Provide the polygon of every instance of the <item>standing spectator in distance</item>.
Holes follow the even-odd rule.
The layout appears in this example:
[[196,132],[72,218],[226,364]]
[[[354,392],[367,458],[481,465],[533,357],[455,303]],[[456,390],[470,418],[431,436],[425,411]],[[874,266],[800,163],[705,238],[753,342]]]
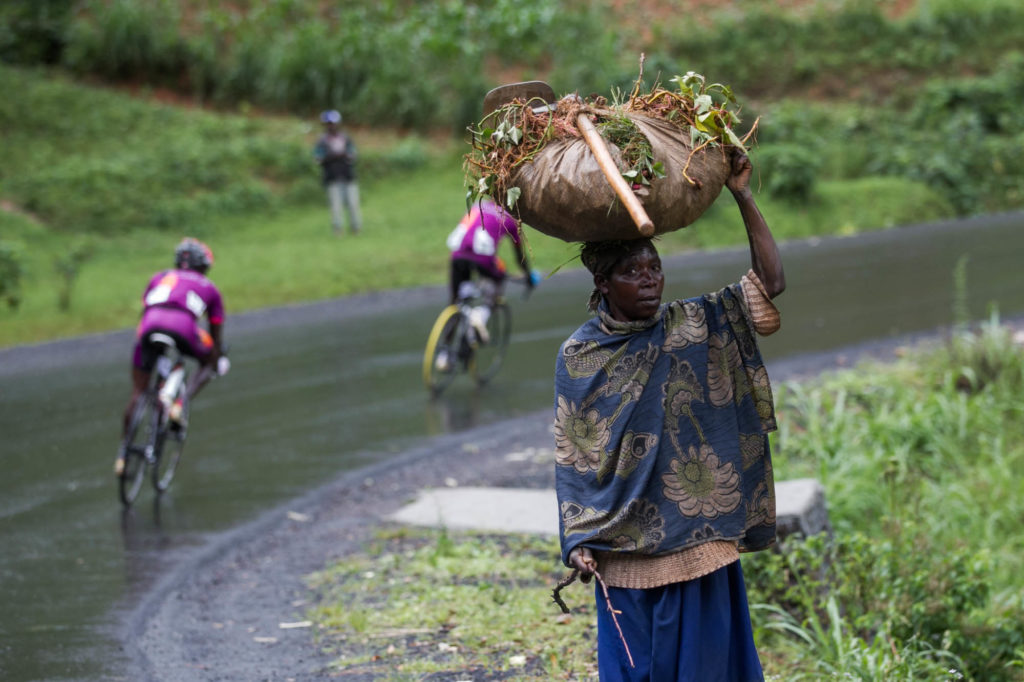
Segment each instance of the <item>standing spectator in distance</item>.
[[341,234],[343,225],[342,207],[347,215],[348,226],[355,235],[361,230],[358,188],[355,171],[356,149],[354,142],[340,127],[342,120],[341,113],[333,109],[322,112],[320,118],[325,130],[323,135],[318,139],[314,149],[314,157],[321,167],[323,183],[326,191],[331,213],[331,220],[334,233]]

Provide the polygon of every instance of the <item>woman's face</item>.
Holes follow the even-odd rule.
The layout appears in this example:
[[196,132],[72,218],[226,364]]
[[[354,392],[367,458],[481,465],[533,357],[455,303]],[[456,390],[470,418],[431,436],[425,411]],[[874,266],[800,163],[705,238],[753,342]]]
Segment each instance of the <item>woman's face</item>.
[[662,272],[660,258],[654,248],[645,244],[619,261],[607,277],[600,274],[594,276],[595,285],[608,302],[609,310],[613,318],[620,321],[634,321],[650,318],[656,313],[660,305],[664,286],[664,277]]

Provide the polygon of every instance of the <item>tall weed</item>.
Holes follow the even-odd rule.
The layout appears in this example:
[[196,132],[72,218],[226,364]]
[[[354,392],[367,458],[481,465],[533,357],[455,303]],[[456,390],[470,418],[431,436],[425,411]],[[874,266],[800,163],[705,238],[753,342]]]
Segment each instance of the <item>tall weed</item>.
[[[780,393],[780,428],[776,441],[776,467],[781,473],[818,476],[826,487],[835,535],[787,543],[784,554],[766,553],[747,560],[757,598],[785,611],[762,611],[760,627],[790,640],[812,645],[804,661],[815,670],[867,679],[914,679],[922,671],[866,676],[859,668],[879,641],[887,642],[897,661],[939,666],[924,678],[935,679],[943,665],[975,680],[1016,680],[1024,627],[1018,618],[1024,591],[1021,581],[1024,545],[1017,526],[1024,515],[1024,482],[1010,474],[1024,465],[1024,353],[995,314],[976,330],[960,330],[941,346],[913,348],[903,360],[884,368],[866,365],[805,385],[787,384]],[[836,608],[821,610],[831,597]],[[799,647],[790,653],[804,660]]]
[[72,0],[41,0],[23,1],[9,0],[0,4],[0,61],[16,64],[54,64],[60,61],[65,45]]
[[67,49],[64,56],[64,63],[79,73],[93,73],[107,78],[137,80],[152,83],[176,83],[185,72],[191,60],[179,30],[181,19],[178,3],[167,0],[157,0],[143,3],[132,0],[87,0],[69,28]]

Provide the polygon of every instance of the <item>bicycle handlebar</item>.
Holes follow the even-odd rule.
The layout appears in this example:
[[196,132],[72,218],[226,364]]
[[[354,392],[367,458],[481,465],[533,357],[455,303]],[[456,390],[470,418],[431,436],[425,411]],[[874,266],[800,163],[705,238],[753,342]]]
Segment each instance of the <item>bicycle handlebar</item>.
[[523,285],[525,288],[522,297],[523,300],[527,300],[532,292],[539,284],[542,278],[539,272],[532,270],[530,276],[522,275],[524,276],[506,278],[506,281],[511,281],[517,284]]

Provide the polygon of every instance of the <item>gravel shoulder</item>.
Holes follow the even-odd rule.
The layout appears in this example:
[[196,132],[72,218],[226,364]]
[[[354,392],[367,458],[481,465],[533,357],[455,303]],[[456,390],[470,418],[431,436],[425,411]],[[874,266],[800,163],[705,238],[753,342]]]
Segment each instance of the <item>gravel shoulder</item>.
[[[454,485],[540,488],[553,486],[551,411],[546,410],[498,424],[433,439],[418,449],[343,476],[306,495],[270,511],[249,524],[218,537],[197,556],[170,570],[127,618],[121,639],[133,665],[133,679],[170,680],[324,680],[329,656],[318,651],[310,628],[280,626],[303,621],[309,595],[303,578],[334,559],[360,551],[390,514],[415,498],[419,490]],[[852,366],[866,358],[888,360],[907,347],[943,338],[949,331],[944,329],[771,362],[768,369],[775,383],[811,377],[826,370]],[[1004,321],[1019,332],[1024,331],[1024,316]],[[372,673],[344,674],[346,680],[374,680]]]

